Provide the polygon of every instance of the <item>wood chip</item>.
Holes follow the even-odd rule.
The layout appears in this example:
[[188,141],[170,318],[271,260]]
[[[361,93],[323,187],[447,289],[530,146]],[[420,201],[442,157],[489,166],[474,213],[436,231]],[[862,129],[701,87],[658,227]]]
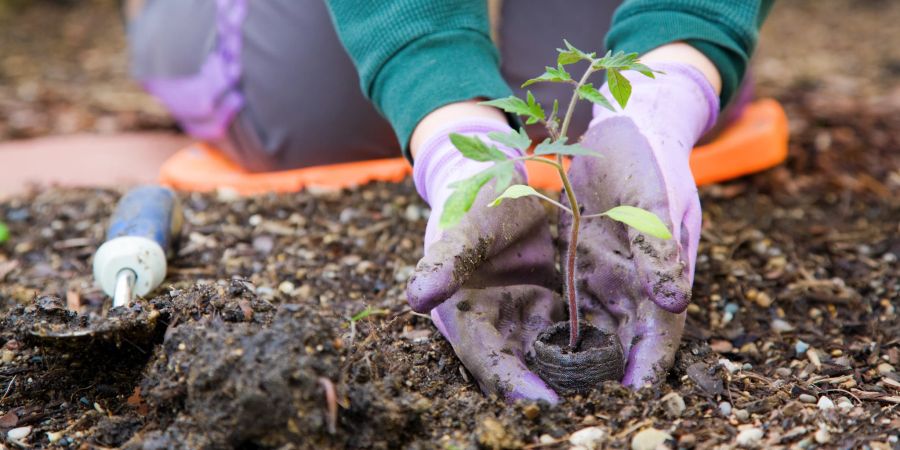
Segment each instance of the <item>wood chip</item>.
[[884,384],[898,390],[900,390],[900,382],[897,381],[887,377],[883,377],[881,380]]

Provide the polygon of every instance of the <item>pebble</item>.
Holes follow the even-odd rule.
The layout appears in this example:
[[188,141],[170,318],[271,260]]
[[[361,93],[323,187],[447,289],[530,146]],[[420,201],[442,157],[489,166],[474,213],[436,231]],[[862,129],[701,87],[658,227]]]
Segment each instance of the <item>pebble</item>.
[[786,321],[781,319],[774,319],[771,324],[772,330],[778,333],[786,333],[794,331],[795,329],[793,325]]
[[599,427],[588,427],[575,432],[570,436],[569,443],[575,446],[579,446],[589,450],[594,450],[600,448],[607,437],[607,432],[603,429]]
[[764,435],[763,429],[755,428],[748,428],[739,432],[736,438],[736,442],[738,446],[746,448],[752,448],[757,447]]
[[734,414],[737,419],[741,421],[745,421],[749,419],[749,412],[745,409],[738,409],[734,411]]
[[725,358],[718,359],[718,364],[724,368],[730,373],[732,374],[736,373],[739,369],[738,365]]
[[16,353],[15,351],[4,349],[2,352],[2,362],[5,363],[9,363],[13,361],[15,359]]
[[809,344],[808,344],[801,340],[797,340],[794,347],[796,356],[801,356],[806,353],[806,352],[809,348]]
[[834,402],[826,396],[823,396],[818,399],[817,405],[818,409],[823,411],[832,410],[836,407],[835,406]]
[[720,413],[723,417],[729,417],[731,414],[732,410],[732,406],[729,402],[725,401],[724,401],[720,403],[719,402],[718,409]]
[[680,436],[678,440],[678,448],[683,448],[687,449],[695,447],[697,442],[696,436],[692,434],[685,434]]
[[659,446],[665,443],[665,441],[672,439],[672,436],[664,431],[653,428],[646,428],[635,434],[631,441],[631,450],[654,450]]
[[772,305],[773,301],[771,297],[767,294],[761,291],[754,299],[757,305],[763,308],[767,308]]
[[537,418],[540,414],[540,409],[537,405],[532,403],[533,404],[529,404],[523,408],[523,412],[524,416],[530,420]]
[[415,266],[407,265],[409,266],[404,266],[397,269],[394,275],[394,278],[397,283],[404,283],[411,277],[415,270]]
[[64,432],[63,431],[60,431],[56,432],[48,432],[46,433],[48,440],[50,443],[54,443],[60,440],[63,436]]
[[820,427],[815,433],[814,437],[817,443],[821,444],[825,444],[830,442],[831,438],[830,434],[826,428]]
[[744,363],[742,366],[742,370],[747,371],[749,371],[753,369],[753,368],[752,364],[748,363]]
[[420,207],[414,204],[409,204],[404,212],[404,216],[408,221],[413,222],[418,221],[422,216]]
[[551,435],[547,434],[542,434],[539,438],[539,443],[543,445],[550,445],[556,443],[556,439],[554,439]]
[[32,426],[26,426],[22,427],[14,428],[7,432],[7,437],[12,441],[19,441],[25,438],[30,434],[32,430]]
[[710,343],[710,348],[714,351],[718,353],[728,353],[732,351],[733,347],[732,343],[726,340],[712,340]]
[[877,366],[877,372],[881,375],[886,375],[895,371],[895,368],[890,364],[886,363],[882,363]]
[[809,394],[802,394],[800,395],[799,396],[799,400],[804,403],[807,403],[812,404],[817,402],[816,397]]
[[787,378],[791,376],[792,372],[790,368],[784,367],[779,367],[779,368],[775,370],[776,376],[777,375],[782,378]]
[[673,392],[673,393],[668,394],[662,398],[664,409],[667,415],[672,418],[677,418],[681,416],[685,410],[686,406],[683,397],[677,393]]
[[292,282],[288,281],[284,281],[279,284],[278,289],[281,292],[286,295],[290,294],[294,291],[295,287],[295,286]]
[[843,411],[847,411],[853,408],[853,404],[851,400],[846,397],[842,396],[837,398],[837,407]]

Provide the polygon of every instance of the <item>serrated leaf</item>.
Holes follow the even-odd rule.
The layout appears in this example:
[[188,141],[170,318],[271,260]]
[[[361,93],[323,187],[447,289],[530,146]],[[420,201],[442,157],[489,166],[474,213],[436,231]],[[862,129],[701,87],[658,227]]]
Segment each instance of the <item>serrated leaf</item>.
[[572,156],[580,155],[593,156],[601,156],[597,151],[589,149],[578,144],[565,144],[567,138],[564,137],[555,142],[552,142],[548,139],[545,140],[535,148],[534,155],[553,155],[558,154]]
[[514,163],[508,159],[504,161],[496,163],[492,166],[468,178],[449,184],[453,191],[444,204],[444,209],[439,222],[439,228],[444,229],[456,225],[471,208],[483,186],[493,179],[496,179],[494,187],[495,191],[504,190],[511,182],[515,168]]
[[544,112],[540,105],[536,103],[532,93],[528,90],[527,102],[514,96],[488,101],[478,103],[482,105],[497,107],[509,113],[527,117],[526,123],[531,124],[535,123],[545,118]]
[[635,63],[628,69],[634,70],[650,78],[655,78],[655,73],[663,73],[655,70],[641,63]]
[[556,49],[559,53],[558,60],[557,58],[558,65],[566,65],[575,63],[582,60],[592,61],[596,57],[596,53],[587,53],[576,48],[566,40],[563,41],[567,49]]
[[523,128],[520,128],[518,132],[514,131],[508,133],[494,132],[490,132],[488,135],[489,138],[496,142],[507,146],[513,148],[525,151],[529,149],[532,143],[532,142]]
[[489,168],[467,179],[459,181],[453,184],[453,192],[446,201],[444,205],[444,209],[439,222],[439,228],[444,229],[450,227],[458,223],[462,218],[470,209],[482,187],[495,175]]
[[539,195],[537,191],[530,186],[526,185],[511,185],[499,196],[487,206],[492,207],[499,205],[505,198],[514,199],[531,195]]
[[631,83],[616,69],[608,69],[606,73],[607,77],[607,84],[613,97],[622,108],[625,108],[630,97],[632,90]]
[[638,53],[625,53],[620,51],[615,54],[609,52],[602,58],[596,61],[593,65],[594,68],[599,69],[610,69],[627,70],[632,68],[632,66],[638,62]]
[[669,239],[673,236],[662,220],[652,212],[637,207],[625,205],[621,205],[610,209],[602,214],[610,218],[623,223],[643,233],[662,239]]
[[542,82],[551,82],[560,83],[573,81],[570,75],[561,64],[555,69],[549,66],[545,67],[545,72],[536,78],[530,79],[521,85],[523,88],[535,83]]
[[592,83],[586,83],[580,87],[577,91],[579,98],[588,100],[605,108],[615,113],[615,108],[603,94],[593,87]]
[[482,141],[477,137],[463,135],[452,132],[449,136],[451,142],[461,154],[467,158],[478,162],[501,161],[508,159],[507,155],[502,152],[493,146],[489,146]]

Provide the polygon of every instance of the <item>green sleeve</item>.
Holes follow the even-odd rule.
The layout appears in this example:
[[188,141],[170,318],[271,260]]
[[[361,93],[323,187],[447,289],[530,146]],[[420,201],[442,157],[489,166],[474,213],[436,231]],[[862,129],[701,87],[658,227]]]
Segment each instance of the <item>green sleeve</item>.
[[716,66],[722,79],[721,107],[725,107],[740,84],[757,43],[760,28],[775,0],[626,0],[615,13],[610,31],[607,36],[606,45],[610,50],[643,53],[662,45],[676,41],[685,41],[706,55]]
[[511,95],[511,90],[501,76],[499,68],[499,54],[491,40],[486,0],[329,0],[328,5],[339,36],[359,72],[362,90],[392,125],[406,155],[411,134],[418,122],[431,111],[447,104],[481,97],[493,99]]

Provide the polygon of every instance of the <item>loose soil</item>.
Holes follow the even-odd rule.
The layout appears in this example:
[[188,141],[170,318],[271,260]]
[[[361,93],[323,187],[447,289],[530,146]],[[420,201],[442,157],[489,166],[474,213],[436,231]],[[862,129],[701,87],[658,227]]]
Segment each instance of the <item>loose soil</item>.
[[[187,220],[166,284],[133,309],[103,315],[106,298],[92,283],[90,262],[120,192],[94,189],[45,189],[0,202],[0,217],[10,225],[12,239],[0,247],[0,439],[12,428],[33,427],[23,443],[30,447],[223,448],[569,448],[569,434],[592,425],[607,431],[606,447],[628,448],[639,431],[651,427],[667,432],[678,447],[731,448],[741,441],[762,447],[793,446],[897,448],[900,423],[900,166],[900,92],[896,84],[898,49],[893,38],[900,2],[800,1],[778,3],[766,28],[755,68],[762,92],[783,101],[792,123],[789,161],[773,170],[703,189],[704,225],[686,331],[674,368],[659,386],[633,393],[612,381],[588,395],[568,397],[556,407],[526,403],[511,405],[483,395],[428,318],[414,313],[405,305],[404,285],[420,255],[427,211],[409,181],[399,184],[374,184],[338,193],[309,190],[293,195],[235,198],[227,194],[182,194]],[[138,130],[173,126],[171,120],[126,77],[120,25],[111,0],[96,0],[73,6],[44,1],[0,12],[0,140],[77,131]],[[59,328],[85,325],[63,311],[62,304],[78,309],[106,332],[74,344],[42,339],[26,332],[35,313]],[[138,336],[117,332],[115,319],[155,312],[159,326]]]
[[[50,446],[48,432],[61,432],[62,444],[138,448],[398,448],[520,447],[537,444],[543,434],[549,448],[565,448],[568,434],[592,424],[609,430],[609,446],[627,447],[635,432],[650,426],[666,431],[683,446],[732,445],[744,427],[762,428],[761,446],[786,445],[819,439],[835,446],[895,446],[900,419],[900,321],[896,320],[900,285],[900,206],[896,194],[900,188],[899,111],[862,103],[826,108],[812,91],[783,98],[794,117],[790,160],[783,166],[751,177],[703,189],[704,229],[686,335],[673,370],[661,386],[632,393],[612,381],[590,395],[569,397],[559,406],[515,404],[483,396],[428,318],[412,313],[405,304],[404,284],[421,252],[426,210],[409,183],[368,185],[355,190],[234,198],[225,193],[184,195],[186,227],[166,285],[139,308],[160,311],[165,330],[143,342],[71,349],[37,344],[8,325],[2,331],[4,365],[0,369],[0,430],[34,426],[27,441],[37,447]],[[104,190],[50,190],[0,203],[0,212],[10,225],[12,239],[0,249],[0,292],[7,324],[36,302],[77,305],[96,314],[107,299],[91,284],[89,257],[99,243],[118,193]],[[811,402],[824,396],[839,406],[823,411]],[[687,409],[671,408],[671,392],[683,398]],[[337,410],[334,433],[329,432],[331,406]],[[368,316],[354,322],[348,318],[368,308]],[[801,341],[810,349],[797,352]]]

